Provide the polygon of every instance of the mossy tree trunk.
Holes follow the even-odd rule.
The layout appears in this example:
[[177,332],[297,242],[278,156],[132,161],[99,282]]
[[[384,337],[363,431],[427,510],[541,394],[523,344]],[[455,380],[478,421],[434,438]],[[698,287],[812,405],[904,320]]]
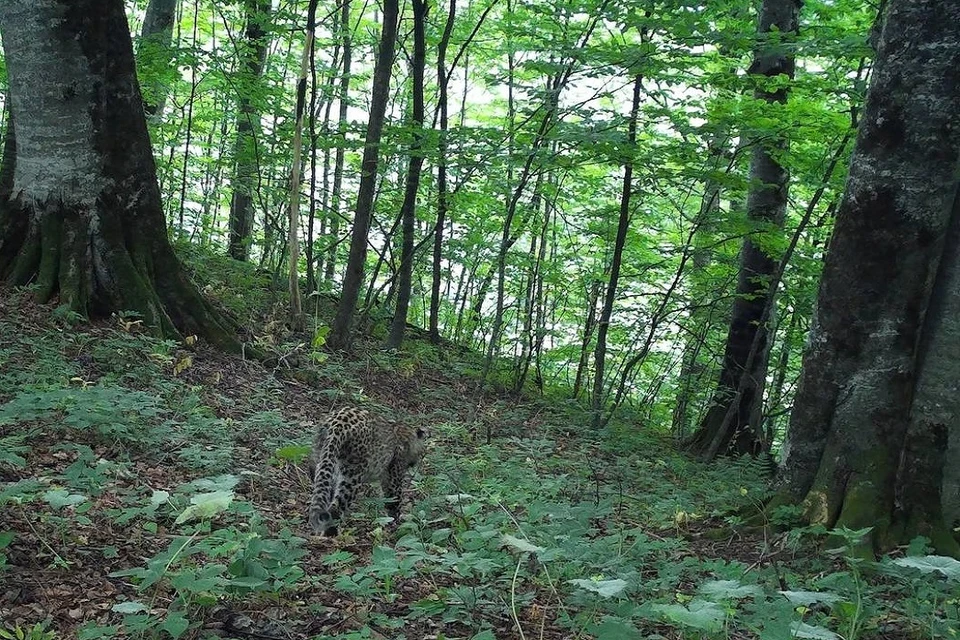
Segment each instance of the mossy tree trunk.
[[957,170],[960,152],[960,3],[891,1],[847,183],[827,257],[819,293],[817,314],[794,405],[777,495],[771,504],[802,503],[809,522],[853,528],[874,527],[859,551],[868,554],[922,533],[931,538],[941,552],[956,555],[960,550],[943,521],[939,492],[947,430],[959,427],[960,298],[958,248]]
[[[687,446],[691,452],[707,460],[728,453],[756,455],[770,445],[763,441],[761,421],[764,388],[769,352],[769,324],[773,303],[770,281],[776,272],[778,262],[763,246],[759,234],[782,228],[786,209],[789,179],[788,171],[781,161],[788,144],[781,122],[776,122],[777,131],[754,132],[746,216],[756,225],[757,235],[746,238],[741,249],[739,277],[719,380],[711,405]],[[759,43],[749,73],[759,77],[755,96],[775,109],[787,101],[790,82],[770,83],[767,79],[783,76],[790,80],[794,77],[795,61],[789,44],[799,25],[800,0],[762,0],[758,29]]]
[[182,269],[167,239],[155,169],[134,63],[133,48],[121,0],[10,0],[0,3],[0,30],[9,77],[14,127],[5,147],[4,172],[13,169],[13,182],[0,203],[0,281],[16,286],[32,284],[38,300],[47,301],[58,295],[61,302],[81,314],[137,311],[146,325],[169,337],[195,334],[231,351],[240,349],[232,324],[215,311],[199,294]]

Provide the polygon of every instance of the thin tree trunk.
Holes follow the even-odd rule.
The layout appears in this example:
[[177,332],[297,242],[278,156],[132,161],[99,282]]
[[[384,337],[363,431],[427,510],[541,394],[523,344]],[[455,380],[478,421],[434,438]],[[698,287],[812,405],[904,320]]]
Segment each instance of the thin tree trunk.
[[374,73],[368,124],[361,167],[361,178],[359,187],[349,254],[341,297],[328,340],[329,347],[347,351],[352,345],[352,324],[364,275],[369,229],[373,215],[373,205],[378,171],[380,142],[390,93],[390,80],[397,37],[399,6],[398,0],[384,0],[381,37]]
[[587,303],[587,307],[578,365],[572,391],[572,397],[578,400],[587,374],[590,351],[589,347],[593,337],[593,333],[596,323],[596,307],[599,300],[601,285],[600,279],[593,279],[590,285]]
[[338,143],[335,155],[333,181],[331,196],[333,210],[330,220],[330,236],[334,239],[328,250],[324,274],[324,282],[331,287],[335,271],[340,229],[340,221],[343,210],[342,201],[342,187],[348,119],[349,90],[352,61],[352,44],[350,18],[350,0],[342,0],[339,29],[342,49],[342,71],[340,79],[338,99]]
[[401,209],[402,227],[402,243],[401,258],[397,282],[397,304],[385,347],[389,349],[399,349],[403,341],[412,290],[412,277],[414,254],[414,239],[416,212],[416,203],[423,161],[422,144],[422,132],[424,121],[424,82],[426,55],[425,34],[426,15],[428,10],[427,0],[412,0],[414,27],[414,50],[411,62],[412,82],[412,127],[414,131],[414,137],[410,147],[410,156],[405,185],[405,194]]
[[[764,309],[773,308],[767,296],[775,296],[775,289],[769,288],[769,280],[774,276],[778,261],[749,236],[742,246],[739,278],[719,381],[711,406],[688,445],[690,451],[707,460],[724,453],[757,454],[770,446],[763,437],[761,421],[764,387],[770,347]],[[779,134],[770,143],[755,139],[750,168],[750,186],[747,198],[747,216],[759,227],[782,228],[785,215],[789,177],[779,158],[787,149],[788,139]],[[761,7],[758,30],[761,39],[776,31],[778,38],[774,46],[762,42],[758,47],[750,73],[770,77],[784,76],[793,79],[795,63],[779,40],[798,31],[800,0],[764,0]],[[770,104],[786,104],[790,85],[781,85],[771,93],[759,88],[755,97]],[[755,354],[748,369],[747,364],[751,352]]]
[[603,391],[605,377],[606,339],[616,298],[623,252],[630,219],[630,203],[632,191],[633,155],[636,144],[637,123],[642,89],[642,76],[638,74],[634,79],[631,109],[628,124],[628,132],[626,146],[627,154],[624,160],[624,172],[617,231],[603,307],[597,325],[597,339],[594,355],[594,378],[592,399],[593,427],[599,427],[602,421],[602,406],[604,395]]
[[179,0],[150,0],[146,10],[137,49],[137,66],[141,76],[146,82],[141,81],[142,91],[144,95],[144,111],[149,118],[162,113],[171,85],[179,73],[178,69],[172,64],[173,54],[172,44],[174,23],[178,8]]
[[[253,195],[259,182],[260,168],[260,152],[258,142],[260,127],[260,108],[250,96],[255,92],[248,90],[239,92],[234,161],[233,189],[229,219],[228,254],[235,259],[246,261],[249,257],[255,214]],[[255,85],[261,80],[269,42],[264,27],[269,18],[270,0],[245,0],[246,24],[245,30],[246,46],[239,76],[246,84]]]
[[298,235],[299,217],[299,206],[301,179],[301,157],[302,135],[306,98],[306,90],[309,62],[313,55],[314,37],[318,0],[310,0],[307,17],[306,34],[297,88],[296,119],[294,133],[290,183],[290,191],[288,225],[289,274],[288,283],[288,291],[290,299],[290,324],[294,331],[302,331],[305,323],[302,307],[299,279],[299,259],[300,251]]
[[444,30],[438,45],[437,62],[438,102],[439,124],[437,166],[437,217],[434,232],[430,309],[429,313],[428,334],[433,343],[439,342],[439,316],[443,245],[443,228],[445,224],[448,206],[447,197],[447,159],[448,101],[448,78],[445,60],[447,50],[455,21],[456,7],[456,0],[450,0]]

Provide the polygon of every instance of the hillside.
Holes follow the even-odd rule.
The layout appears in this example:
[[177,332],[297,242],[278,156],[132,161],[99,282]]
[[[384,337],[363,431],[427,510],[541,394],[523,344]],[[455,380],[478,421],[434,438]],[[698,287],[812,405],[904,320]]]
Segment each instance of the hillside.
[[[477,356],[414,341],[401,353],[385,353],[370,339],[350,358],[294,347],[291,336],[271,336],[261,321],[261,345],[273,344],[273,366],[146,336],[131,317],[87,324],[56,308],[33,304],[26,290],[0,296],[0,508],[4,525],[0,531],[0,616],[9,631],[34,629],[34,638],[170,637],[299,638],[788,638],[800,622],[869,633],[861,637],[896,638],[923,625],[922,600],[902,601],[895,581],[866,589],[855,564],[817,560],[803,530],[768,538],[724,528],[763,499],[762,466],[734,458],[707,465],[683,458],[653,426],[634,422],[626,411],[601,434],[589,431],[589,415],[559,389],[520,396],[476,387]],[[371,496],[337,538],[311,538],[304,518],[309,486],[302,466],[313,428],[327,410],[350,402],[430,429],[431,444],[398,528],[392,528]],[[253,273],[208,256],[194,255],[195,276],[238,316],[270,318],[270,291],[243,297]],[[783,596],[783,590],[825,592]]]

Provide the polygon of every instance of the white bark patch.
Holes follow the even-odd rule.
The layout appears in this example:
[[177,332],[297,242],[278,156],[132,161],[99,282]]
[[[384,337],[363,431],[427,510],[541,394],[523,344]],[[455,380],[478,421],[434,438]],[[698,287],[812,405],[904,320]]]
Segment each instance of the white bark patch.
[[1,0],[0,5],[0,28],[8,71],[17,147],[14,193],[36,203],[58,198],[67,204],[91,206],[102,189],[101,161],[93,146],[94,127],[88,112],[96,97],[94,87],[101,83],[91,71],[76,39],[64,30],[63,6],[53,0]]

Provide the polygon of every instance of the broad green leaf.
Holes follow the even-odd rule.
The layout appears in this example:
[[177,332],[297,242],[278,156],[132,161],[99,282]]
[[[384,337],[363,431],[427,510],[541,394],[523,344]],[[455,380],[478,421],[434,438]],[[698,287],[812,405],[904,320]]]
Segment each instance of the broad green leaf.
[[938,572],[953,580],[960,580],[960,561],[952,558],[943,556],[929,555],[930,556],[900,558],[893,561],[896,565],[917,569],[924,573]]
[[590,579],[572,579],[567,582],[585,590],[596,593],[605,598],[613,597],[622,593],[629,584],[621,579],[600,580]]
[[814,603],[821,602],[827,604],[834,604],[842,599],[839,595],[828,593],[809,591],[780,591],[779,593],[785,597],[792,603],[799,606],[808,606]]
[[126,614],[130,614],[148,611],[148,607],[142,603],[137,601],[128,601],[112,605],[111,610],[117,613]]
[[589,628],[590,633],[595,637],[604,640],[637,640],[643,637],[634,625],[625,620],[611,616],[604,616],[603,620],[600,624],[594,625]]
[[502,540],[505,545],[522,552],[528,552],[535,553],[543,551],[543,547],[536,546],[529,542],[508,534],[504,534]]
[[0,549],[2,549],[9,545],[15,537],[15,532],[11,531],[0,531]]
[[738,599],[748,597],[758,597],[763,595],[763,591],[758,585],[744,585],[735,580],[716,580],[704,583],[699,589],[699,593],[709,598],[716,599]]
[[668,621],[712,633],[718,632],[722,629],[726,614],[723,608],[716,603],[712,602],[693,600],[688,607],[677,604],[663,604],[653,605],[652,609],[660,614]]
[[822,627],[814,626],[799,621],[791,624],[791,629],[793,637],[808,640],[840,640],[841,637],[837,634]]
[[219,490],[214,492],[200,494],[196,495],[191,498],[191,505],[185,509],[175,521],[175,524],[181,524],[196,519],[208,519],[227,509],[234,498],[234,494],[232,490]]
[[169,492],[161,490],[154,490],[151,496],[151,506],[156,507],[167,502],[170,496]]
[[163,623],[159,625],[159,628],[167,632],[175,639],[180,637],[189,627],[189,621],[185,618],[181,612],[173,612],[168,614]]
[[54,508],[60,508],[77,505],[87,500],[86,496],[79,494],[72,494],[64,489],[51,489],[43,494],[44,500]]
[[268,584],[266,580],[252,576],[242,576],[228,580],[228,584],[232,586],[241,587],[252,589]]

